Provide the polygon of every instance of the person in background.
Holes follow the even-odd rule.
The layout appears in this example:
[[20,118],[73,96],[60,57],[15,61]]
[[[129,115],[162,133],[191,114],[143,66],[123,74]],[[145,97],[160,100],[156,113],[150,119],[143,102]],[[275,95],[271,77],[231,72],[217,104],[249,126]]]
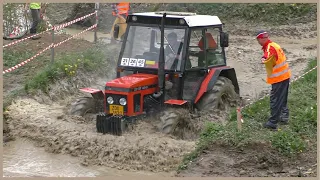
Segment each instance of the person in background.
[[118,39],[121,39],[126,30],[127,26],[126,21],[126,19],[129,13],[131,13],[130,3],[128,2],[122,2],[120,3],[112,3],[112,11],[113,9],[112,15],[116,17],[116,18],[114,22],[111,30],[111,34],[112,38],[111,43],[115,43],[116,42],[114,37],[113,36],[114,29],[115,25],[118,25],[119,27],[119,32]]
[[[25,4],[25,10],[27,10],[29,4],[29,6],[31,12],[32,18],[32,25],[30,29],[30,34],[31,36],[37,33],[37,28],[41,20],[41,13],[43,13],[45,8],[43,7],[45,6],[41,6],[41,3],[37,3],[33,2],[32,3],[28,4],[29,3]],[[39,35],[31,38],[33,39],[34,40],[41,38]]]
[[275,56],[275,65],[273,66],[273,70],[271,75],[267,77],[267,83],[271,85],[272,89],[270,95],[270,107],[271,115],[267,122],[263,126],[270,129],[277,130],[277,126],[278,122],[284,124],[288,124],[289,118],[289,110],[287,104],[289,86],[291,75],[291,71],[287,62],[286,61],[286,57],[281,47],[276,43],[271,41],[267,32],[265,31],[259,31],[256,36],[257,41],[262,47],[264,54],[261,60],[262,63],[271,56]]

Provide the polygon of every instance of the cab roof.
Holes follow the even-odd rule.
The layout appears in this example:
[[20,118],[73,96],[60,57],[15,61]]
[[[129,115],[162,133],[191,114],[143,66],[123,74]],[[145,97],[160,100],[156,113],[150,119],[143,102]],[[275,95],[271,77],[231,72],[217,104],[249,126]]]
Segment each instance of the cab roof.
[[167,13],[166,17],[169,18],[177,18],[184,19],[187,24],[189,27],[206,26],[222,25],[222,23],[218,16],[204,15],[197,15],[196,13],[182,12],[181,12],[162,11],[158,12],[152,12],[134,13],[129,16],[141,16],[156,17],[161,18],[165,12],[166,13]]

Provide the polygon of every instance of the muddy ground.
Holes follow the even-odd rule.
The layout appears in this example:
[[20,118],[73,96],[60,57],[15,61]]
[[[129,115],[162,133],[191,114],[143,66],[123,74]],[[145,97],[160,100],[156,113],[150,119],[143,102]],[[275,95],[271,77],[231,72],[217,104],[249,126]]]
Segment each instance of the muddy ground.
[[[147,121],[141,121],[132,130],[120,137],[108,135],[96,134],[95,123],[91,118],[74,117],[65,115],[66,107],[75,97],[62,98],[58,101],[51,101],[48,97],[40,96],[36,98],[25,97],[17,99],[9,108],[6,116],[9,118],[8,123],[12,135],[16,137],[26,137],[32,139],[49,152],[69,154],[80,158],[84,166],[98,165],[133,171],[171,172],[176,170],[184,155],[195,148],[196,140],[180,140],[157,132],[154,124]],[[227,50],[228,65],[235,67],[239,83],[241,96],[247,99],[253,100],[268,92],[270,87],[265,83],[265,69],[260,63],[262,52],[253,35],[259,29],[271,30],[272,39],[284,48],[294,77],[299,76],[306,66],[309,58],[316,57],[317,49],[316,22],[312,23],[294,26],[283,26],[268,28],[244,24],[235,26],[230,25],[226,27],[230,33],[230,46]],[[280,169],[276,165],[261,169],[255,164],[259,161],[266,162],[262,166],[266,167],[270,163],[281,163],[281,157],[273,156],[268,148],[261,147],[262,151],[256,152],[260,145],[246,150],[242,153],[233,152],[227,153],[230,148],[218,147],[208,150],[187,170],[181,173],[180,176],[238,176],[242,175],[257,176],[284,176],[297,175],[296,165],[283,163]],[[10,81],[4,77],[4,91],[10,91],[10,85],[14,78]],[[100,78],[99,82],[91,85],[101,88],[108,78]],[[315,158],[311,161],[307,161],[306,168],[316,164]],[[263,157],[267,152],[275,161],[268,161]],[[87,82],[94,82],[95,76]],[[78,47],[81,43],[75,43]],[[254,159],[246,163],[244,161]]]
[[315,177],[317,169],[316,162],[317,155],[314,152],[310,153],[307,152],[302,154],[296,159],[285,158],[273,149],[271,149],[269,144],[257,142],[259,143],[253,143],[242,150],[238,148],[215,144],[203,151],[199,157],[194,160],[188,167],[187,170],[183,170],[176,175],[179,177],[242,177],[305,177],[310,176]]

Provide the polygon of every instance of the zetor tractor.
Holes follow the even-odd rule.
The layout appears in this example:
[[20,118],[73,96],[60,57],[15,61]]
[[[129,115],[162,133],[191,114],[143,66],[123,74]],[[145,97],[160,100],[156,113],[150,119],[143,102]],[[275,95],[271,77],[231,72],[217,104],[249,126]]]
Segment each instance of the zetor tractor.
[[[97,113],[96,124],[97,132],[105,134],[121,135],[129,123],[133,123],[141,116],[154,114],[153,112],[162,113],[160,131],[170,133],[176,128],[177,118],[173,115],[178,108],[186,108],[191,113],[198,111],[213,110],[225,106],[226,100],[230,99],[234,100],[239,97],[239,86],[234,68],[226,66],[225,47],[228,47],[228,34],[222,31],[222,24],[218,16],[198,15],[194,13],[174,12],[150,12],[146,13],[135,13],[127,16],[127,29],[122,39],[123,41],[117,64],[117,78],[105,83],[104,91],[90,88],[84,88],[80,90],[90,93],[92,97],[79,98],[71,107],[71,114],[83,116],[87,112]],[[115,27],[114,38],[118,37],[119,29]]]

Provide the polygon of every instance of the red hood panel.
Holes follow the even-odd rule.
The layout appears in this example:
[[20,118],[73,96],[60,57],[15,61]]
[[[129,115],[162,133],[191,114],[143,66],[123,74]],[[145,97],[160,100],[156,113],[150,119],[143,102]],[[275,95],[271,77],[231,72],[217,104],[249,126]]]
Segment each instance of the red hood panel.
[[112,87],[125,88],[132,88],[149,85],[156,84],[158,83],[158,76],[156,75],[148,74],[144,74],[140,73],[142,74],[134,74],[118,78],[110,81],[106,83],[106,86]]

